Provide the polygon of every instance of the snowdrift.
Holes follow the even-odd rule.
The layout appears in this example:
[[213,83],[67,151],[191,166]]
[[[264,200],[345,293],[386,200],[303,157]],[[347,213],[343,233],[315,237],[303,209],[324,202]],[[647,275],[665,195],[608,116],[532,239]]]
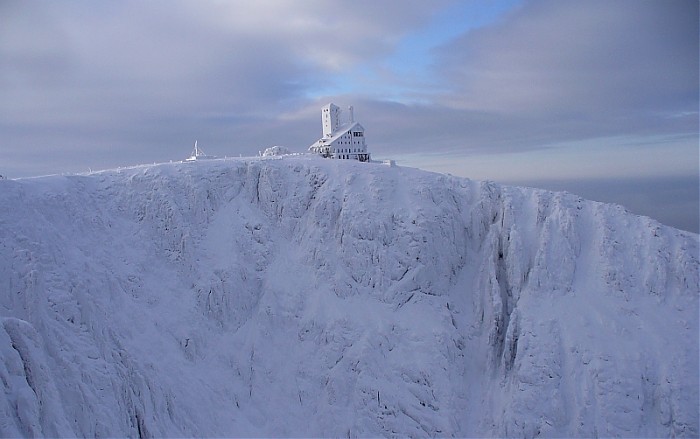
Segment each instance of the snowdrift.
[[570,194],[504,186],[380,164],[289,157],[221,160],[140,167],[76,176],[0,181],[0,371],[5,397],[0,400],[0,436],[168,436],[442,436],[698,436],[698,236],[629,213],[618,206],[587,201]]

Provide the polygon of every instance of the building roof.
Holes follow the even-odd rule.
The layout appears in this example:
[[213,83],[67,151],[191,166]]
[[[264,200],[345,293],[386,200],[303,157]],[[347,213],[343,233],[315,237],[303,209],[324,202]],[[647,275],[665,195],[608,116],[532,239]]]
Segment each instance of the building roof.
[[364,131],[364,128],[357,122],[353,122],[351,123],[347,123],[341,126],[335,131],[334,131],[330,137],[324,137],[320,140],[330,143],[336,140],[340,137],[345,134],[349,131],[359,126],[360,130]]
[[356,121],[351,123],[347,123],[341,126],[328,137],[323,137],[312,144],[309,148],[319,147],[323,145],[329,145],[345,134],[349,131],[358,128],[360,129],[356,131],[364,131],[364,127]]

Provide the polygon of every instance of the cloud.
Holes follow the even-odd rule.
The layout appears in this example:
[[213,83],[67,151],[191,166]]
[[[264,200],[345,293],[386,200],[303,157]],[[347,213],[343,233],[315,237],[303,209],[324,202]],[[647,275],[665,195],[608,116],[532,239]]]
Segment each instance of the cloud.
[[698,79],[698,3],[692,0],[646,1],[623,0],[612,2],[597,0],[584,2],[549,0],[526,2],[495,25],[470,32],[440,50],[440,68],[443,76],[452,89],[440,101],[451,108],[483,111],[501,119],[506,128],[512,124],[531,125],[522,134],[524,144],[542,144],[593,137],[634,134],[687,133],[697,132]]
[[[187,111],[193,113],[236,104],[240,108],[249,108],[256,102],[263,104],[298,93],[299,82],[294,79],[308,77],[310,73],[299,66],[286,49],[263,35],[258,38],[239,39],[239,34],[218,29],[199,14],[187,14],[189,8],[171,8],[159,3],[124,3],[117,8],[112,4],[81,3],[66,5],[45,4],[39,12],[51,26],[44,28],[35,26],[33,5],[15,15],[14,28],[5,30],[4,41],[36,40],[38,44],[7,44],[2,53],[17,53],[4,67],[7,73],[0,86],[25,95],[14,104],[21,109],[32,110],[32,120],[45,115],[47,120],[70,115],[81,120],[86,114],[168,114]],[[66,105],[68,110],[56,115],[57,105]],[[29,88],[35,88],[36,94],[28,93]]]
[[621,0],[613,2],[598,0],[582,2],[551,0],[528,2],[497,25],[471,32],[444,49],[443,58],[449,78],[460,92],[454,105],[508,112],[568,110],[593,112],[607,106],[626,109],[642,105],[656,110],[661,106],[684,105],[695,110],[698,88],[698,3],[692,0],[650,1]]
[[106,94],[113,93],[123,97],[133,95],[144,104],[143,93],[148,93],[168,106],[180,100],[191,103],[200,99],[212,104],[214,100],[237,103],[243,108],[291,97],[304,96],[305,89],[322,86],[333,74],[373,58],[386,56],[399,38],[427,17],[436,5],[407,5],[399,9],[363,0],[349,9],[340,1],[275,2],[263,0],[254,2],[242,1],[218,2],[144,2],[127,1],[109,4],[81,2],[58,5],[52,2],[14,3],[4,6],[10,25],[2,27],[0,49],[4,59],[2,88],[38,86],[45,91],[82,89]]

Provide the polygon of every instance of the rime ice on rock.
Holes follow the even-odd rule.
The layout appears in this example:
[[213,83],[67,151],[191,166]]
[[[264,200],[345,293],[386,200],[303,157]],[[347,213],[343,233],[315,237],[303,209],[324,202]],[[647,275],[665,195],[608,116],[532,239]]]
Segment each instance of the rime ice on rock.
[[261,156],[266,157],[278,156],[282,156],[291,154],[291,151],[287,148],[283,146],[271,146],[273,147],[266,148],[261,154]]
[[473,181],[404,167],[361,166],[361,173],[332,161],[292,157],[285,159],[207,160],[122,169],[81,176],[55,176],[0,182],[0,220],[0,383],[0,437],[700,437],[698,325],[699,235],[669,228],[616,206],[587,201],[573,195]]
[[367,147],[364,135],[364,128],[359,123],[354,121],[353,106],[349,107],[349,119],[346,123],[340,124],[340,108],[331,102],[322,108],[322,117],[323,137],[309,147],[309,151],[320,155],[326,158],[339,159],[351,159],[365,162],[370,160],[370,155],[367,151]]

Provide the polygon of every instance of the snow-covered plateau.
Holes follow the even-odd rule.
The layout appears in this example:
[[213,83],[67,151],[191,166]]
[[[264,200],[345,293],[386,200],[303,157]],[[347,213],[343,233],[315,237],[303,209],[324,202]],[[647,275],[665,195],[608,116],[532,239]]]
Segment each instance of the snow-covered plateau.
[[692,437],[699,436],[698,236],[625,211],[623,207],[584,200],[571,194],[505,186],[381,164],[299,157],[264,157],[155,165],[77,175],[0,181],[0,371],[5,397],[0,400],[0,436],[101,437],[251,436],[338,437],[561,436]]

